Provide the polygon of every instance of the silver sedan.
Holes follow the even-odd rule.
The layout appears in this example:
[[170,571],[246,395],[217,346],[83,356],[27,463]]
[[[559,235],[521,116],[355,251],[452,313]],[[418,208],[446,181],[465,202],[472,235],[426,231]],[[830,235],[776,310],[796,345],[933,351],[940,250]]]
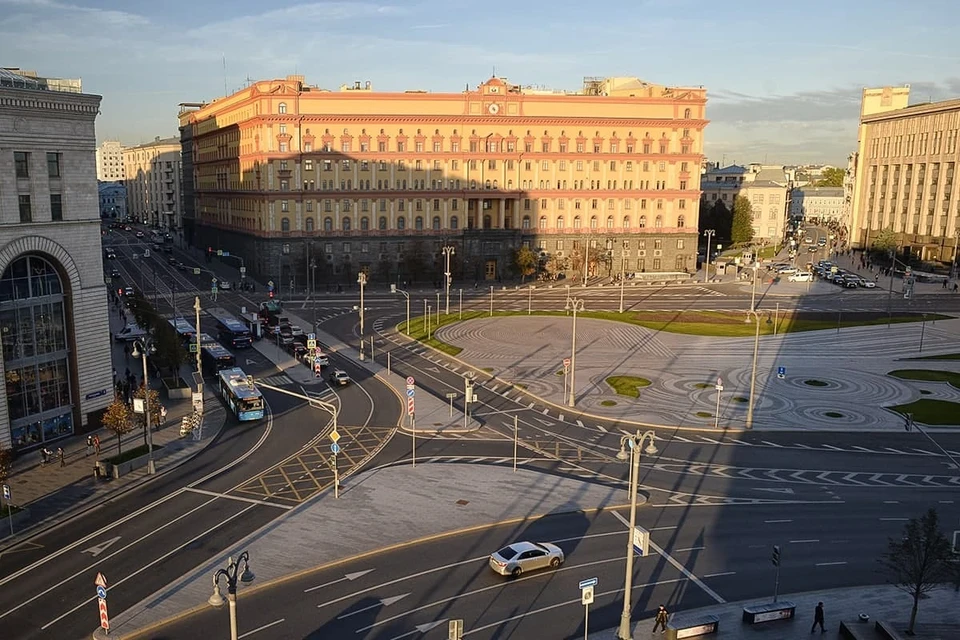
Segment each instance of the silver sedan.
[[500,575],[518,577],[527,571],[549,568],[557,569],[564,561],[564,553],[558,546],[548,543],[524,542],[513,543],[490,555],[489,562],[491,569]]

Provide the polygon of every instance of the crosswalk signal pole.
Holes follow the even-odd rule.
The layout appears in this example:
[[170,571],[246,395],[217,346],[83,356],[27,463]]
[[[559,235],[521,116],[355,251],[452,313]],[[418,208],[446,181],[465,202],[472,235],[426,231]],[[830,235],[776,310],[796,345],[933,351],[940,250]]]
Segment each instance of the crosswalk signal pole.
[[778,600],[779,583],[780,577],[781,555],[781,549],[779,545],[773,545],[772,562],[776,568],[775,587],[773,601],[775,604]]

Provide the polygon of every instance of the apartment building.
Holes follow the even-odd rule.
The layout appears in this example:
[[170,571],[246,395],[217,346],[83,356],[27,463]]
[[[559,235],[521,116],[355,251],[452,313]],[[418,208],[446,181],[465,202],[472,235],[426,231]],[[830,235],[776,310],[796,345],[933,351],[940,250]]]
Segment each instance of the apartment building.
[[[195,210],[196,243],[243,255],[248,269],[285,283],[306,281],[308,265],[319,266],[321,279],[353,281],[361,268],[386,281],[435,277],[443,244],[457,246],[455,267],[465,279],[494,280],[510,275],[513,252],[526,245],[546,259],[557,258],[573,272],[582,253],[605,258],[608,267],[624,259],[628,271],[693,271],[696,267],[697,222],[706,98],[705,89],[664,87],[632,78],[586,78],[582,90],[569,92],[520,87],[496,76],[463,93],[374,92],[370,83],[354,83],[332,91],[306,85],[301,75],[262,81],[208,104],[185,103],[180,114],[183,155],[193,167],[193,192],[183,196]],[[604,265],[590,263],[591,273],[604,276]]]
[[129,215],[142,222],[175,231],[182,228],[181,165],[181,145],[178,137],[164,138],[157,137],[151,142],[123,149],[123,162],[128,201],[127,210]]
[[123,162],[123,145],[118,141],[105,141],[96,149],[97,179],[104,182],[118,182],[126,179]]
[[791,195],[790,216],[795,219],[808,220],[814,219],[824,222],[831,220],[839,222],[846,222],[845,192],[843,187],[818,187],[806,186],[793,189]]

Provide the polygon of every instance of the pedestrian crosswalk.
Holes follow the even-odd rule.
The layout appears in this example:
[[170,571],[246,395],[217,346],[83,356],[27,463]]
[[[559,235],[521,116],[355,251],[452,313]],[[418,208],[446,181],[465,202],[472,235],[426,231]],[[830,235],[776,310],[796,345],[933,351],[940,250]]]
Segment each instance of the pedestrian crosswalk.
[[281,387],[295,384],[289,376],[282,374],[276,375],[263,377],[255,377],[255,382],[262,382],[269,385]]
[[[682,435],[673,434],[668,436],[657,435],[657,439],[689,444],[708,444],[718,446],[767,447],[786,449],[796,449],[848,453],[865,453],[883,455],[933,456],[935,457],[944,455],[936,450],[903,446],[898,448],[890,447],[876,447],[872,448],[858,445],[840,446],[827,443],[814,444],[781,442],[777,443],[767,440],[752,442],[736,439],[719,439],[706,436],[691,434]],[[954,451],[949,451],[950,455],[960,456],[960,452]]]

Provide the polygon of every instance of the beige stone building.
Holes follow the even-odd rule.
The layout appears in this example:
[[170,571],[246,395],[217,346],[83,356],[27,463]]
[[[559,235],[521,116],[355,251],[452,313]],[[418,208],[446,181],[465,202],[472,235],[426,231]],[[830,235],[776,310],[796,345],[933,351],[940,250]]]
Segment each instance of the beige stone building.
[[782,242],[785,232],[787,220],[787,195],[789,190],[785,184],[771,180],[754,180],[744,183],[738,193],[751,203],[753,214],[753,222],[754,242],[773,245]]
[[95,123],[101,97],[80,93],[80,80],[59,81],[0,70],[0,342],[2,346],[0,369],[5,392],[0,399],[0,448],[23,450],[46,445],[58,439],[99,427],[99,414],[114,397],[106,289],[103,270],[95,153]]
[[752,164],[747,167],[739,165],[720,166],[716,163],[708,163],[704,166],[701,178],[702,199],[710,205],[719,200],[731,211],[738,195],[745,196],[753,208],[753,228],[755,242],[774,244],[782,241],[786,230],[789,201],[788,195],[791,182],[789,171],[786,167],[779,165]]
[[889,229],[895,232],[900,251],[929,260],[952,262],[956,255],[960,231],[957,204],[960,192],[955,175],[960,156],[957,140],[960,129],[960,99],[909,106],[909,86],[863,90],[851,210],[851,241],[854,247],[867,247],[881,230]]
[[790,214],[792,218],[806,220],[817,220],[822,223],[831,220],[846,224],[846,217],[845,195],[843,187],[824,187],[804,186],[792,190],[790,200]]
[[153,142],[123,149],[124,180],[127,191],[127,211],[129,215],[148,224],[159,225],[165,229],[180,230],[182,227],[181,179],[181,146],[179,138],[163,138],[157,137]]
[[300,75],[282,79],[261,81],[207,105],[185,104],[181,115],[184,163],[192,167],[193,191],[184,195],[196,217],[196,245],[226,249],[245,257],[247,269],[283,282],[354,281],[360,268],[386,280],[439,279],[442,245],[457,246],[455,272],[469,280],[493,280],[510,274],[513,251],[526,245],[547,259],[567,260],[573,272],[581,255],[590,251],[590,272],[604,276],[624,259],[627,271],[693,271],[696,267],[697,221],[706,95],[703,88],[670,88],[630,78],[588,78],[577,93],[523,88],[496,77],[462,93],[374,92],[369,83],[348,85],[334,92],[306,85]]
[[97,179],[104,182],[119,182],[124,180],[126,176],[124,171],[123,156],[123,152],[124,148],[119,141],[105,141],[96,149]]

